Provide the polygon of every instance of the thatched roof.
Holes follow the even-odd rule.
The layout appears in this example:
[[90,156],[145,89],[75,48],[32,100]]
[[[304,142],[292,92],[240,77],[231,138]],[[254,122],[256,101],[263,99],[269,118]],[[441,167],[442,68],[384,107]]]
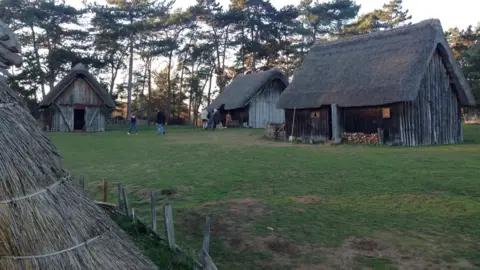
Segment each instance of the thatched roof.
[[218,109],[224,105],[224,110],[232,110],[246,106],[257,93],[262,90],[267,83],[274,80],[278,80],[286,86],[288,86],[288,80],[279,68],[273,68],[266,71],[244,75],[243,74],[236,76],[228,86],[217,97],[206,109]]
[[436,50],[440,53],[451,77],[458,95],[460,103],[464,106],[475,106],[475,101],[470,88],[446,40],[439,20],[431,19],[412,25],[390,30],[325,43],[317,42],[306,57],[302,65],[295,73],[293,80],[281,96],[277,104],[277,108],[289,109],[298,108],[316,108],[322,105],[336,104],[342,107],[373,106],[415,100],[418,94],[421,82],[427,67]]
[[146,259],[128,237],[106,214],[91,201],[83,191],[72,183],[68,173],[63,166],[61,158],[50,140],[40,129],[19,95],[8,87],[5,82],[0,81],[0,255],[0,269],[126,269],[156,269],[152,262]]
[[112,108],[116,106],[115,101],[93,76],[89,73],[86,67],[82,64],[78,64],[52,89],[51,89],[40,104],[40,107],[46,107],[50,106],[52,102],[56,100],[62,93],[76,78],[81,77],[85,79],[102,99],[105,103],[107,107]]
[[[138,248],[131,242],[126,234],[98,207],[93,203],[81,189],[73,184],[68,173],[64,168],[60,157],[51,141],[39,128],[19,94],[8,87],[4,80],[0,80],[0,269],[62,269],[83,270],[106,269],[110,270],[125,269],[158,269],[155,265],[143,256]],[[0,58],[4,55],[0,52]]]

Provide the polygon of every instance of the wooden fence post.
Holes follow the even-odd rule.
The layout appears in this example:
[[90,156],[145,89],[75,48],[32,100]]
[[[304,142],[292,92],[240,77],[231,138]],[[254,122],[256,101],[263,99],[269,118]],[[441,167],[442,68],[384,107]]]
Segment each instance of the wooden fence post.
[[106,202],[108,201],[108,182],[107,178],[104,178],[103,181],[103,201]]
[[131,215],[130,208],[127,195],[124,187],[122,187],[122,196],[125,209],[126,213],[126,214],[129,218]]
[[203,262],[204,268],[204,270],[217,270],[217,268],[212,259],[206,250],[202,249],[203,257],[204,258],[202,264]]
[[85,177],[84,175],[80,175],[79,184],[79,186],[83,189],[81,190],[85,190]]
[[133,207],[132,210],[132,220],[135,221],[135,211]]
[[151,206],[152,224],[152,231],[155,232],[156,232],[157,227],[156,212],[156,195],[155,191],[152,191],[151,194]]
[[210,242],[210,235],[211,219],[210,217],[206,217],[206,219],[204,231],[204,236],[202,248],[208,253],[210,252],[209,248]]
[[119,184],[117,184],[118,201],[118,206],[119,210],[123,210],[123,202],[122,198],[123,194],[123,186],[120,182]]
[[173,217],[172,208],[171,204],[167,204],[165,205],[164,205],[165,225],[166,233],[169,246],[173,251],[175,248],[175,241],[174,230]]

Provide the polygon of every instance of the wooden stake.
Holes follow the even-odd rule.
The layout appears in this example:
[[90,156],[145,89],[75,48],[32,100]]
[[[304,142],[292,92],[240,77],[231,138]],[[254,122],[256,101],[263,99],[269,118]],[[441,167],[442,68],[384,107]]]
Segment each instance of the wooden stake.
[[151,205],[152,223],[152,231],[155,232],[156,232],[157,227],[156,212],[156,195],[155,191],[152,191],[151,194]]
[[207,253],[210,252],[209,248],[210,240],[210,236],[211,218],[210,217],[206,217],[206,219],[204,231],[204,236],[203,243],[202,247]]
[[164,207],[165,222],[165,226],[168,243],[171,250],[175,250],[175,242],[174,229],[173,218],[172,207],[170,204],[166,204]]
[[108,201],[108,182],[107,178],[104,178],[103,181],[103,201],[106,202]]
[[83,175],[81,175],[79,181],[79,186],[83,189],[81,190],[85,190],[85,176]]
[[122,195],[125,211],[127,216],[130,217],[130,212],[128,198],[126,193],[125,188],[122,187]]
[[118,184],[117,185],[118,202],[118,208],[119,210],[123,210],[123,202],[122,197],[123,191],[122,193],[123,189],[123,185],[120,183]]

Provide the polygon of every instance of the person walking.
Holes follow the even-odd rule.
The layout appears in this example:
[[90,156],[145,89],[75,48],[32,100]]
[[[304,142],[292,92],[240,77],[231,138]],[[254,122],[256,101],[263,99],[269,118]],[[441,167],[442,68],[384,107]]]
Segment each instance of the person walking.
[[207,128],[206,128],[207,130],[211,128],[213,129],[214,121],[213,112],[214,111],[210,109],[209,111],[208,109],[208,113],[207,117],[208,119]]
[[201,114],[202,120],[202,127],[203,129],[207,129],[208,121],[208,111],[205,109],[204,109]]
[[220,119],[220,112],[216,109],[215,108],[213,115],[212,114],[213,122],[213,128],[211,129],[215,130],[216,128],[216,126]]
[[225,127],[228,128],[228,127],[231,123],[232,122],[232,118],[230,112],[228,112],[226,116]]
[[157,109],[157,135],[161,135],[165,134],[164,128],[165,122],[165,118],[166,120],[165,114],[161,111]]
[[135,129],[137,136],[139,133],[138,129],[136,125],[137,123],[137,119],[135,114],[134,111],[131,115],[130,121],[130,125],[129,130],[127,134],[130,135],[133,128],[134,129]]

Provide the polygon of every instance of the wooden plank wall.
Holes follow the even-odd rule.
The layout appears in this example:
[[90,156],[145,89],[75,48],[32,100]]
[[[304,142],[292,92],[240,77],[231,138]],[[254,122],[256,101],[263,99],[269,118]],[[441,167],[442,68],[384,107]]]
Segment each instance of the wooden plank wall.
[[60,104],[81,104],[96,105],[100,105],[105,104],[101,98],[95,91],[87,81],[82,77],[77,77],[63,92],[56,100],[55,103]]
[[283,109],[277,109],[276,104],[281,94],[286,88],[282,82],[278,80],[274,80],[266,84],[263,90],[258,94],[254,97],[249,105],[249,125],[254,128],[264,128],[266,122],[277,123],[283,123],[285,120],[285,113]]
[[[293,129],[293,136],[299,139],[304,140],[312,140],[316,142],[321,142],[328,141],[330,138],[331,129],[330,124],[330,106],[322,106],[321,108],[315,109],[300,109],[296,110],[295,115],[295,121]],[[292,134],[292,130],[294,110],[285,110],[285,119],[286,125],[287,137]],[[319,112],[320,114],[318,118],[312,118],[311,115],[313,111]]]
[[462,142],[463,140],[461,121],[461,112],[457,96],[450,83],[450,78],[439,54],[437,52],[433,57],[426,71],[425,76],[422,81],[417,99],[413,102],[403,102],[397,116],[399,137],[403,145],[409,146],[439,144],[452,144]]
[[[94,117],[92,122],[91,125],[86,127],[86,131],[89,132],[104,132],[105,130],[106,118],[104,114],[101,109],[102,108],[96,107],[87,107],[85,111],[85,115],[86,125],[88,125],[93,117]],[[97,109],[99,110],[95,115],[95,112]]]
[[[70,131],[69,130],[69,125],[72,126],[73,120],[73,115],[74,111],[72,106],[66,105],[59,105],[59,106],[62,111],[60,113],[59,108],[57,108],[54,104],[52,107],[53,116],[52,119],[52,124],[51,131],[66,132]],[[66,116],[66,121],[62,113],[62,112]]]

